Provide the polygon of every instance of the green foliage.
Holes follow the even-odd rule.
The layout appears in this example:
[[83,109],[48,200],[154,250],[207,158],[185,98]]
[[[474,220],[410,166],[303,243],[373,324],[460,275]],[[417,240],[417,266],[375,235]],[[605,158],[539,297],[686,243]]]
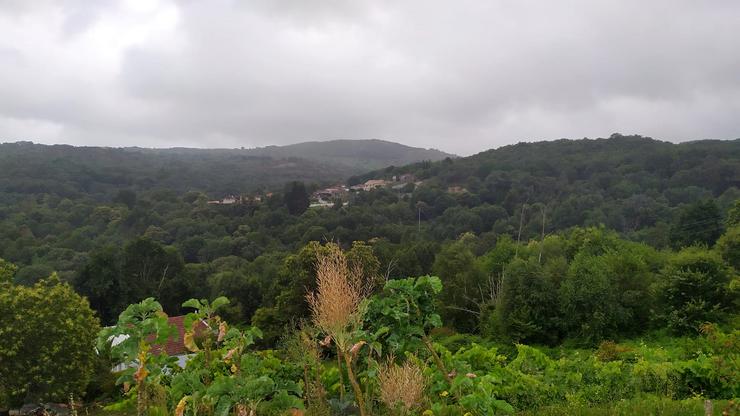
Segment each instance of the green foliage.
[[540,264],[534,260],[515,259],[507,267],[499,302],[496,308],[497,316],[501,330],[515,341],[522,341],[553,344],[559,337],[559,322],[557,313],[558,303],[556,286],[544,273]]
[[724,260],[738,272],[740,272],[740,224],[727,229],[726,233],[721,236],[717,241],[716,248]]
[[[704,414],[704,398],[693,398],[677,401],[668,398],[649,395],[622,401],[596,406],[589,404],[575,403],[551,406],[521,413],[522,416],[559,416],[563,415],[582,416],[624,416],[643,415],[666,416],[692,416]],[[713,405],[715,416],[733,415],[738,412],[737,404],[730,401],[715,401]]]
[[607,273],[608,267],[604,259],[599,256],[591,256],[584,253],[577,255],[569,267],[568,273],[559,290],[559,295],[562,314],[567,320],[565,327],[566,335],[583,341],[587,343],[594,343],[605,338],[615,335],[621,316],[624,312],[618,301],[616,289]]
[[422,338],[427,336],[429,331],[442,325],[442,320],[436,310],[437,297],[442,291],[442,283],[438,277],[430,276],[424,276],[417,278],[413,278],[390,280],[386,283],[381,293],[371,298],[365,314],[365,328],[379,344],[375,349],[398,355],[419,350],[422,346]]
[[692,394],[699,394],[710,397],[723,398],[737,398],[740,394],[740,365],[740,330],[735,329],[727,334],[711,324],[704,324],[700,329],[704,337],[696,339],[693,344],[694,349],[691,359],[678,363],[678,370],[680,374],[680,393],[685,395]]
[[188,295],[187,291],[177,290],[181,287],[178,281],[183,271],[183,259],[177,251],[171,247],[166,247],[150,239],[141,237],[130,241],[121,250],[112,246],[103,247],[94,251],[89,261],[82,269],[74,281],[77,290],[89,298],[92,305],[100,314],[104,323],[112,323],[120,312],[130,303],[151,296],[165,299],[168,311],[175,312],[179,311],[180,296]]
[[715,202],[710,200],[696,202],[687,207],[682,210],[677,220],[672,226],[670,230],[670,239],[674,248],[680,248],[698,244],[703,244],[708,246],[712,246],[723,232],[723,224],[721,212]]
[[[99,323],[87,301],[75,293],[69,284],[61,283],[56,274],[29,287],[14,285],[6,281],[0,282],[0,407],[11,405],[16,406],[27,400],[40,400],[67,401],[69,394],[82,395],[93,373],[96,360],[94,347],[96,335],[99,329]],[[6,263],[5,270],[13,270]]]
[[295,215],[300,215],[308,209],[309,205],[309,196],[303,182],[293,181],[286,185],[284,196],[285,204],[290,214]]
[[[263,291],[263,304],[255,313],[251,320],[252,324],[263,329],[265,335],[263,343],[272,345],[285,334],[286,329],[293,330],[299,321],[310,315],[305,293],[315,291],[316,273],[315,267],[318,257],[339,246],[335,243],[322,244],[316,241],[311,241],[300,249],[296,254],[289,255],[284,259],[275,279],[267,283]],[[369,245],[362,242],[354,242],[349,250],[345,250],[344,254],[347,259],[349,266],[361,272],[367,281],[377,283],[380,279],[379,272],[380,264]]]
[[4,260],[0,258],[0,284],[7,282],[12,282],[15,274],[17,270],[17,266]]
[[706,322],[715,322],[723,320],[728,309],[732,304],[731,294],[729,286],[732,276],[731,269],[725,264],[717,253],[698,247],[689,247],[672,256],[662,272],[663,281],[660,288],[661,298],[664,304],[664,318],[669,327],[680,332],[687,332],[696,331],[700,325]]
[[441,152],[405,146],[395,143],[369,140],[355,141],[312,142],[280,147],[274,146],[255,149],[161,149],[48,146],[26,142],[0,144],[0,183],[2,192],[47,193],[68,197],[86,193],[117,198],[115,202],[127,205],[136,203],[141,191],[156,189],[170,189],[183,193],[195,189],[220,195],[255,190],[265,186],[279,186],[291,180],[312,181],[330,181],[343,179],[351,175],[391,165],[401,165],[423,160],[439,160],[448,155]]
[[475,256],[468,245],[464,237],[444,247],[436,257],[433,267],[434,274],[440,277],[446,289],[440,296],[443,304],[442,315],[447,323],[462,331],[474,331],[477,326],[477,320],[480,314],[479,304],[476,303],[476,299],[483,301],[480,297],[481,292],[486,293],[490,290],[486,287],[480,288],[486,285],[486,279]]
[[726,220],[726,224],[728,228],[733,227],[740,226],[740,199],[735,201],[731,208],[728,211]]
[[135,385],[128,394],[137,396],[137,413],[141,413],[146,407],[162,405],[162,386],[169,377],[169,369],[176,367],[177,359],[169,356],[163,351],[151,351],[154,345],[161,346],[177,335],[177,329],[169,323],[167,315],[163,312],[161,304],[152,298],[148,298],[138,303],[130,305],[121,313],[115,326],[105,328],[98,334],[98,351],[109,351],[113,360],[123,367],[115,384]]
[[[726,333],[713,326],[706,326],[702,337],[667,348],[660,345],[603,343],[593,354],[589,351],[560,349],[557,354],[560,358],[552,358],[539,349],[519,344],[514,359],[508,363],[505,356],[499,355],[496,347],[486,348],[474,344],[453,354],[444,354],[449,365],[455,368],[458,379],[461,374],[473,381],[484,374],[495,378],[493,396],[510,404],[517,410],[559,408],[566,407],[579,408],[608,403],[615,403],[646,395],[670,399],[684,399],[698,395],[719,399],[728,399],[737,396],[740,385],[738,381],[738,330]],[[436,395],[444,394],[445,385],[438,376],[432,388]],[[471,385],[471,381],[460,381],[465,385]]]
[[[489,413],[507,411],[500,399],[519,410],[566,403],[574,409],[645,394],[677,398],[698,394],[725,398],[736,395],[734,333],[717,332],[725,348],[710,343],[708,333],[697,342],[664,338],[665,349],[624,340],[668,327],[693,336],[704,322],[737,323],[737,202],[726,214],[727,233],[719,238],[724,211],[738,195],[739,142],[704,142],[673,145],[642,138],[616,135],[609,139],[513,145],[471,157],[383,169],[351,180],[357,182],[411,173],[420,184],[351,194],[347,205],[337,204],[331,209],[305,209],[307,193],[342,178],[343,168],[325,169],[291,160],[277,174],[271,160],[228,151],[168,152],[56,149],[66,156],[50,161],[39,145],[3,145],[0,165],[0,255],[21,267],[0,261],[0,282],[31,284],[54,269],[88,299],[104,323],[114,323],[124,309],[115,331],[129,338],[111,353],[132,365],[123,376],[140,383],[125,398],[140,407],[143,400],[168,413],[185,397],[187,412],[243,411],[270,412],[309,397],[308,386],[322,406],[353,411],[352,396],[340,397],[339,379],[351,368],[370,399],[378,391],[375,378],[381,359],[418,359],[431,382],[426,403],[434,414]],[[315,289],[315,260],[334,244],[344,249],[349,263],[362,269],[365,279],[388,284],[367,302],[366,320],[349,336],[357,349],[340,368],[316,363],[334,362],[335,346],[303,346],[301,351],[312,351],[308,378],[300,382],[303,360],[292,364],[280,353],[254,353],[251,344],[270,348],[309,316],[305,293]],[[154,345],[169,332],[162,313],[177,314],[195,307],[185,320],[194,352],[193,367],[180,371]],[[230,205],[207,204],[207,200],[248,191],[260,194],[261,201]],[[261,338],[255,329],[227,331],[236,337],[219,339],[226,319],[242,329],[249,322],[265,330]],[[511,345],[509,341],[552,345],[563,343],[557,351]],[[709,248],[717,240],[713,249],[688,248],[677,254],[662,248],[699,243]],[[187,298],[217,298],[228,295],[231,303],[195,301],[181,304]],[[307,181],[292,185],[270,197],[267,192],[289,180]],[[190,386],[173,396],[174,378]],[[155,296],[162,304],[149,300],[128,310],[128,304]],[[213,174],[212,165],[223,166],[229,176]],[[566,348],[575,345],[600,348],[597,352]],[[240,358],[224,358],[239,345]],[[202,321],[209,323],[209,331],[196,329]],[[241,368],[253,368],[254,374],[240,374]],[[313,341],[324,338],[311,329]],[[316,239],[336,242],[322,246]]]
[[[136,383],[137,408],[142,409],[141,397],[146,390],[149,401],[144,407],[155,407],[150,391],[159,389],[165,396],[157,403],[161,408],[183,415],[194,415],[204,411],[210,414],[225,415],[244,412],[256,412],[260,414],[279,414],[291,408],[303,408],[301,386],[293,380],[299,377],[299,372],[269,351],[255,353],[248,350],[262,334],[257,328],[249,328],[243,331],[230,327],[216,313],[230,302],[221,296],[212,301],[191,299],[184,303],[183,307],[196,309],[185,318],[184,343],[193,353],[184,369],[177,368],[175,357],[168,357],[165,351],[160,350],[155,354],[147,354],[150,349],[166,342],[176,331],[168,322],[160,304],[151,298],[130,306],[122,313],[116,326],[102,331],[99,336],[100,348],[110,345],[112,355],[129,367],[122,371],[118,383]],[[121,406],[131,406],[130,396],[121,402]]]
[[[435,355],[423,353],[427,332],[442,325],[435,311],[436,296],[443,291],[439,278],[426,276],[388,281],[383,290],[370,299],[362,326],[348,336],[359,341],[349,352],[348,361],[370,403],[379,390],[377,375],[379,359],[402,355],[420,365],[428,382],[421,415],[490,415],[529,411],[547,413],[565,409],[582,412],[589,408],[610,409],[621,412],[636,408],[635,399],[648,398],[643,408],[664,412],[685,410],[681,400],[698,396],[726,399],[740,395],[740,386],[737,362],[740,357],[740,331],[724,332],[716,325],[703,325],[699,338],[665,340],[649,345],[642,341],[629,343],[603,342],[594,350],[557,349],[549,351],[519,343],[509,359],[496,345],[484,346],[466,339],[466,344],[453,353],[437,344],[432,348],[442,361],[442,366],[434,365]],[[249,349],[262,334],[254,327],[243,330],[231,328],[216,313],[229,303],[224,297],[212,301],[191,299],[182,306],[195,309],[186,320],[186,336],[193,334],[195,343],[186,343],[195,353],[183,370],[173,367],[169,376],[149,380],[161,386],[165,399],[162,410],[183,415],[249,413],[279,415],[290,409],[302,409],[312,400],[308,414],[351,414],[356,411],[352,398],[343,395],[338,387],[341,369],[332,357],[324,357],[314,337],[321,337],[315,330],[304,327],[290,348],[298,348],[287,356],[272,350],[254,352]],[[122,316],[123,327],[140,339],[153,340],[159,332],[156,320],[162,317],[159,304],[149,299],[128,309]],[[163,375],[167,360],[147,360],[147,365],[160,365],[148,373]],[[109,339],[110,330],[102,332],[101,339]],[[206,324],[199,334],[197,325]],[[378,408],[376,414],[383,414],[383,408]]]
[[260,414],[279,414],[291,408],[303,408],[303,403],[299,398],[302,393],[301,387],[295,382],[285,377],[293,376],[283,363],[269,352],[261,353],[250,353],[245,350],[260,333],[255,328],[242,333],[232,328],[226,337],[221,348],[213,351],[210,363],[205,361],[204,353],[200,353],[189,361],[185,369],[174,376],[170,388],[170,401],[173,406],[183,405],[185,414],[195,414],[205,411],[226,416],[236,409],[242,409]]
[[[282,151],[268,148],[258,157],[248,150],[173,150],[52,148],[27,143],[2,145],[0,161],[0,257],[19,265],[15,281],[30,284],[53,269],[88,299],[105,324],[112,324],[127,304],[155,295],[169,314],[179,314],[183,299],[229,296],[233,303],[221,314],[236,322],[248,324],[255,315],[266,335],[263,344],[273,344],[288,322],[305,314],[305,304],[295,288],[303,288],[299,270],[285,269],[284,259],[315,239],[334,241],[347,250],[356,241],[365,241],[379,262],[377,271],[388,278],[436,274],[452,288],[440,310],[450,324],[461,330],[482,330],[495,335],[492,290],[513,253],[522,258],[538,257],[545,276],[557,285],[583,240],[600,256],[599,239],[609,247],[616,233],[583,231],[583,239],[561,237],[566,228],[603,225],[626,239],[644,241],[661,248],[669,244],[668,230],[685,208],[698,201],[713,199],[723,211],[738,194],[736,181],[739,157],[737,142],[703,142],[674,145],[643,138],[616,135],[610,139],[518,144],[466,158],[393,167],[354,178],[358,181],[410,174],[422,182],[411,189],[380,189],[370,192],[352,192],[347,205],[328,209],[310,209],[299,216],[291,216],[285,204],[284,183],[302,180],[306,192],[342,180],[347,174],[342,168],[269,159]],[[241,204],[211,206],[206,201],[232,194],[261,197]],[[465,250],[455,254],[448,249],[466,232]],[[633,289],[630,309],[649,302]],[[236,267],[225,268],[222,259],[243,259]],[[300,151],[316,156],[315,143]],[[358,156],[340,152],[357,167]],[[643,309],[632,316],[633,323],[646,313]],[[514,244],[521,223],[521,244]],[[544,213],[545,237],[540,244]],[[493,250],[491,259],[479,257]]]

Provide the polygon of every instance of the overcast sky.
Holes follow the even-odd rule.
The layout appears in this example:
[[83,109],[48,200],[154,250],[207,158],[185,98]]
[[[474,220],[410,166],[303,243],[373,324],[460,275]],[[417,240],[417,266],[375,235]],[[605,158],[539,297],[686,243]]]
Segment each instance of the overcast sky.
[[711,138],[724,139],[740,138],[740,0],[597,0],[571,1],[481,0],[477,1],[393,0],[260,0],[226,1],[0,0],[0,141],[31,140],[37,142],[82,145],[168,147],[248,147],[342,138],[378,138],[465,155],[514,142],[561,138],[606,137],[615,132],[640,134],[671,141]]

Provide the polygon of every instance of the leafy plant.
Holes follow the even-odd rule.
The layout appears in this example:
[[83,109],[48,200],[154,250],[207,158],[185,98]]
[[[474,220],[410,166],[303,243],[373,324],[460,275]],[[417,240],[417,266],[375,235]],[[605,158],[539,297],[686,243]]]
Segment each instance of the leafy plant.
[[124,389],[133,384],[136,388],[129,393],[135,393],[137,398],[137,414],[142,415],[151,404],[150,397],[154,391],[164,383],[169,376],[169,372],[177,367],[176,359],[167,355],[165,351],[152,351],[152,346],[157,345],[161,346],[177,333],[175,327],[169,324],[167,315],[162,311],[162,306],[153,298],[148,298],[140,302],[131,305],[122,312],[116,325],[102,330],[98,338],[98,346],[99,350],[110,348],[111,356],[118,361],[123,368],[116,383],[124,385]]

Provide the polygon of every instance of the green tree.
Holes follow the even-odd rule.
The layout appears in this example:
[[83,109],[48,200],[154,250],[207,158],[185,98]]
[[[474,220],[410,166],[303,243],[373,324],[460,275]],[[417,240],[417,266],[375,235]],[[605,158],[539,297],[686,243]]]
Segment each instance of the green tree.
[[14,276],[17,270],[17,266],[0,258],[0,283],[7,282],[12,282]]
[[724,260],[730,265],[735,268],[736,271],[740,272],[740,225],[729,228],[725,234],[720,237],[716,244],[716,248]]
[[624,312],[622,307],[618,304],[617,292],[608,274],[608,265],[603,257],[579,253],[570,264],[567,274],[559,289],[559,294],[561,313],[565,321],[564,328],[568,337],[590,344],[594,344],[604,339],[615,335],[620,320],[619,318]]
[[729,286],[732,278],[731,270],[716,252],[697,247],[689,247],[674,255],[670,260],[662,272],[661,298],[663,302],[664,318],[669,327],[678,332],[688,332],[695,331],[702,323],[721,321],[732,304],[732,298]]
[[124,246],[122,255],[121,278],[123,283],[121,287],[126,296],[126,304],[153,296],[160,299],[165,310],[171,313],[179,312],[182,299],[176,296],[176,290],[174,290],[184,266],[182,258],[174,248],[164,246],[150,239],[139,237],[129,242]]
[[650,321],[651,311],[654,307],[655,298],[649,287],[655,282],[657,273],[664,263],[664,258],[653,249],[647,246],[632,242],[620,241],[618,248],[609,251],[602,256],[606,266],[606,272],[615,293],[619,307],[614,310],[620,335],[636,334],[645,330],[645,323]]
[[93,374],[96,360],[95,339],[99,330],[99,323],[85,298],[80,296],[67,284],[63,283],[54,275],[29,287],[14,285],[6,281],[0,283],[0,358],[0,404],[16,406],[28,400],[49,400],[66,402],[70,394],[81,395]]
[[506,266],[514,257],[516,253],[516,244],[509,235],[504,234],[497,238],[495,247],[487,252],[478,259],[481,267],[485,273],[498,277],[502,275]]
[[729,210],[727,215],[726,222],[727,227],[732,227],[740,225],[740,200],[736,200],[733,205]]
[[[316,262],[320,255],[325,255],[332,250],[340,248],[334,242],[323,245],[316,241],[311,241],[297,253],[286,257],[279,273],[279,277],[270,283],[269,287],[263,289],[263,306],[256,310],[252,319],[252,324],[262,329],[264,334],[264,342],[270,344],[285,333],[285,328],[292,324],[297,324],[299,320],[308,316],[309,310],[305,295],[307,291],[311,292],[315,290],[316,280]],[[355,242],[350,250],[342,252],[351,268],[362,273],[364,279],[378,283],[378,278],[380,263],[373,253],[370,246],[362,242]]]
[[75,278],[75,288],[82,294],[88,297],[93,307],[100,315],[104,323],[109,324],[113,323],[121,312],[130,304],[145,298],[155,296],[161,298],[166,311],[176,313],[180,311],[181,300],[194,294],[192,284],[186,279],[182,279],[184,267],[183,259],[175,248],[166,246],[147,238],[140,237],[129,241],[122,250],[114,246],[108,246],[95,250]]
[[254,277],[247,275],[239,270],[234,270],[230,271],[221,271],[212,275],[208,279],[208,287],[213,298],[225,296],[233,301],[223,308],[221,313],[225,319],[235,322],[243,323],[249,321],[260,304],[262,299],[259,286]]
[[353,270],[357,270],[361,272],[363,281],[370,282],[376,287],[382,287],[382,280],[380,274],[380,262],[375,255],[371,246],[362,241],[354,241],[350,249],[345,252],[349,267]]
[[128,189],[121,189],[116,195],[113,199],[112,202],[126,205],[130,210],[136,203],[137,197],[136,193],[132,190]]
[[125,291],[121,279],[121,265],[120,250],[112,246],[107,246],[94,251],[87,262],[74,280],[75,289],[82,295],[87,297],[92,308],[98,312],[101,320],[105,325],[114,323],[118,315],[128,303],[128,297],[123,295]]
[[487,280],[474,255],[463,237],[459,240],[446,246],[437,254],[433,267],[434,274],[440,277],[445,288],[440,297],[443,305],[442,314],[444,320],[458,330],[470,332],[476,330],[483,299],[482,294],[488,293]]
[[516,341],[553,344],[559,339],[557,289],[551,280],[546,277],[541,265],[535,259],[529,260],[516,259],[509,264],[507,268],[500,299],[496,310],[496,314],[499,320],[499,325],[507,336]]
[[252,324],[262,329],[265,343],[272,343],[285,333],[285,328],[293,321],[309,316],[309,309],[305,297],[305,292],[315,290],[316,271],[315,266],[319,253],[324,253],[328,251],[327,246],[322,246],[319,242],[313,241],[306,245],[297,253],[287,257],[279,274],[279,279],[275,280],[265,292],[264,297],[271,300],[257,310],[252,318]]
[[304,183],[298,181],[294,181],[287,184],[285,189],[284,200],[286,206],[291,215],[300,215],[308,209],[310,203],[309,196]]
[[699,201],[684,208],[680,213],[670,230],[670,239],[674,248],[679,248],[686,247],[697,244],[703,244],[708,246],[712,246],[723,232],[723,224],[721,212],[715,202],[711,200]]

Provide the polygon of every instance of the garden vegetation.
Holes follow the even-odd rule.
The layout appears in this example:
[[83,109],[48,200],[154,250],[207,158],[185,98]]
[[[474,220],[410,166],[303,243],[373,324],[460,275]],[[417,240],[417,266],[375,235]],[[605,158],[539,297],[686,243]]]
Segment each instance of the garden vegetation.
[[[736,401],[740,393],[740,277],[740,142],[701,142],[673,145],[637,137],[616,136],[609,139],[515,145],[466,158],[388,168],[353,178],[351,182],[410,174],[423,183],[351,194],[348,204],[319,209],[306,208],[307,194],[318,185],[290,182],[259,204],[208,205],[208,190],[171,191],[156,184],[178,180],[171,176],[107,186],[102,176],[89,183],[70,165],[59,164],[51,177],[39,172],[0,182],[0,264],[0,410],[31,401],[102,401],[110,413],[198,415],[283,415],[694,414],[712,399],[716,414],[738,412]],[[178,335],[166,317],[185,314],[185,343],[192,355],[183,369],[158,346]]]

